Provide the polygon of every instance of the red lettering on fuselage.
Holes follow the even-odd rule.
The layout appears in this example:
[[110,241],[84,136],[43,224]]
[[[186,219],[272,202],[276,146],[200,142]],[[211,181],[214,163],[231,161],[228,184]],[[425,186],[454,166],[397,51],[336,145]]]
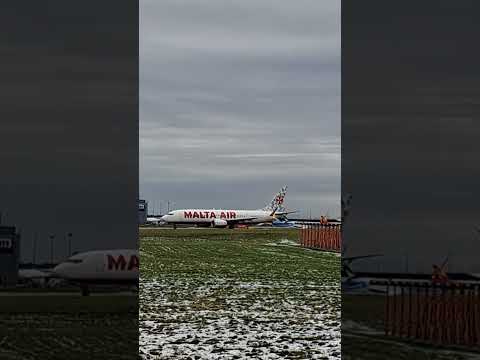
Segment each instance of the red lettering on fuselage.
[[113,256],[109,254],[108,256],[107,254],[108,264],[108,270],[125,270],[126,264],[127,266],[126,261],[123,255],[120,255],[116,258]]
[[123,255],[120,255],[116,257],[112,255],[108,254],[107,257],[107,266],[108,270],[122,271],[127,270],[129,271],[135,268],[138,269],[139,267],[139,261],[138,256],[134,255],[130,256],[128,263]]
[[135,269],[139,269],[139,260],[138,256],[134,255],[133,254],[130,258],[129,264],[128,266],[128,270],[131,270],[135,268]]
[[[197,218],[202,219],[217,219],[217,214],[213,211],[184,211],[184,218],[187,219],[193,219]],[[238,214],[234,211],[221,211],[219,215],[218,216],[220,219],[236,219]]]

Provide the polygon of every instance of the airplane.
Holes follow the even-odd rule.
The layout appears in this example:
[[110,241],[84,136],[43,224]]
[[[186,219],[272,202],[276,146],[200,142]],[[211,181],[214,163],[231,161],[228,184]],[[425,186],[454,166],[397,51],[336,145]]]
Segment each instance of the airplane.
[[56,276],[49,270],[45,269],[37,269],[31,268],[33,269],[19,269],[18,274],[18,283],[24,286],[33,287],[48,287],[52,278]]
[[287,219],[274,219],[271,224],[273,226],[271,227],[284,228],[302,228],[302,225],[299,224],[295,221],[290,221]]
[[58,265],[53,270],[53,274],[58,277],[74,284],[79,285],[82,291],[82,295],[87,296],[90,292],[90,286],[95,285],[126,285],[138,287],[139,275],[139,254],[138,250],[128,249],[116,249],[114,250],[100,250],[77,253]]
[[157,217],[147,217],[146,220],[146,224],[149,224],[158,226],[162,221],[162,219]]
[[[396,282],[424,284],[430,284],[439,286],[457,284],[470,284],[474,283],[478,284],[480,280],[480,274],[468,273],[450,273],[446,272],[446,267],[448,263],[448,255],[441,265],[432,264],[432,274],[424,273],[402,273],[398,272],[394,273],[374,272],[354,272],[349,265],[354,261],[359,259],[372,257],[383,256],[378,253],[373,255],[368,255],[349,257],[342,257],[342,278],[341,280],[342,292],[353,294],[368,294],[372,295],[380,293],[387,294],[387,289],[385,284],[392,281]],[[389,295],[395,295],[395,289],[390,289]]]
[[[342,251],[341,285],[343,293],[364,294],[387,293],[387,288],[380,283],[387,281],[391,281],[417,283],[431,283],[435,285],[458,283],[480,283],[480,274],[472,273],[447,273],[446,268],[449,257],[447,256],[441,266],[434,264],[432,274],[416,273],[391,273],[369,272],[354,272],[349,265],[354,261],[364,258],[383,256],[379,254],[345,257],[346,247],[345,245]],[[350,213],[351,209],[352,194],[347,194],[342,199],[342,219],[344,223]],[[475,226],[475,231],[480,234],[480,227]]]
[[172,224],[175,229],[177,224],[188,224],[200,226],[207,226],[224,228],[226,227],[233,228],[237,225],[242,224],[249,224],[270,223],[279,217],[283,216],[296,211],[285,211],[282,207],[288,186],[284,186],[275,196],[270,203],[262,209],[256,210],[228,210],[206,209],[185,209],[172,211],[162,217],[163,222]]
[[341,267],[341,284],[342,292],[349,293],[363,293],[367,294],[370,293],[386,293],[383,289],[373,286],[370,283],[371,278],[360,275],[353,271],[351,267],[351,263],[357,260],[362,259],[376,257],[383,255],[377,254],[373,254],[357,256],[349,257],[344,257],[344,252],[342,252]]

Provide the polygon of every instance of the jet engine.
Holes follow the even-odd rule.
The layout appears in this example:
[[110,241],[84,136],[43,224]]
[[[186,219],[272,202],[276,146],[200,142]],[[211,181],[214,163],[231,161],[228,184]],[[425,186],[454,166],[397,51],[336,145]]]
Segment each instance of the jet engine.
[[228,225],[227,221],[220,219],[215,219],[213,220],[212,221],[212,227],[226,227]]

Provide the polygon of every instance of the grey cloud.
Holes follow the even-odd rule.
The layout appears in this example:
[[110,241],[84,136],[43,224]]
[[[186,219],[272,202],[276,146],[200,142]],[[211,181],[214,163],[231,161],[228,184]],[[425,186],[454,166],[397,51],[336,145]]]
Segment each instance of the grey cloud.
[[[480,243],[472,228],[478,223],[478,180],[480,172],[477,166],[480,129],[476,120],[479,114],[478,79],[478,64],[480,53],[471,44],[475,43],[478,23],[473,16],[479,10],[477,2],[455,3],[441,0],[433,5],[427,2],[410,5],[401,3],[375,6],[375,14],[362,4],[353,1],[344,9],[343,46],[344,55],[342,79],[343,83],[342,175],[343,189],[353,194],[352,213],[344,232],[351,254],[375,252],[398,258],[408,252],[411,258],[410,271],[431,271],[431,263],[440,263],[448,253],[455,259],[456,270],[480,271],[480,264],[471,254],[478,253]],[[398,263],[391,263],[390,270],[403,270]]]
[[[340,170],[340,5],[337,1],[319,2],[256,1],[228,2],[212,0],[208,1],[141,1],[140,18],[140,193],[154,204],[169,199],[183,206],[258,206],[258,198],[270,199],[277,187],[289,183],[288,205],[317,215],[329,208],[331,214],[339,214]],[[228,191],[228,203],[217,195]],[[256,193],[254,197],[244,196],[248,193]]]
[[137,87],[137,5],[133,2],[104,1],[92,7],[84,3],[69,3],[54,1],[4,4],[0,17],[4,30],[0,35],[2,47],[2,83],[6,89],[2,94],[2,111],[0,153],[2,172],[0,179],[0,210],[4,215],[3,223],[18,226],[22,231],[21,256],[24,261],[31,261],[34,232],[38,232],[38,261],[49,260],[49,234],[56,234],[54,261],[63,260],[66,255],[64,234],[72,231],[74,251],[107,248],[136,248],[138,240],[137,213],[138,182]]

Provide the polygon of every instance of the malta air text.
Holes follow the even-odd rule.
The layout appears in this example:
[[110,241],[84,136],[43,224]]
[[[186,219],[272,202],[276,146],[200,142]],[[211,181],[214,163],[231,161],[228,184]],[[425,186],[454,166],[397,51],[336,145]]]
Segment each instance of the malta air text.
[[126,256],[122,255],[116,255],[106,254],[106,266],[108,271],[130,271],[139,269],[139,259],[137,255]]
[[219,212],[209,211],[184,211],[184,218],[187,219],[236,219],[238,214],[234,211],[223,211]]

